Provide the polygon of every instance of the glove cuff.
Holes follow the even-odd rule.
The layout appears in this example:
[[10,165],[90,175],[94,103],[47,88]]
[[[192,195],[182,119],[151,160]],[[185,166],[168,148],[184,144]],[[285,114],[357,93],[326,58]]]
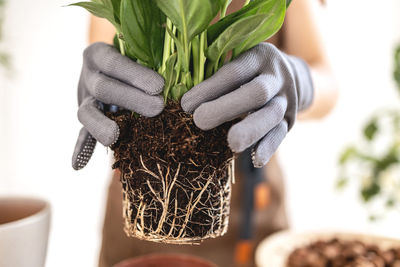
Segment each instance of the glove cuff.
[[308,108],[312,104],[314,96],[314,88],[310,70],[306,62],[299,58],[292,56],[288,56],[289,61],[291,65],[295,75],[294,75],[296,83],[296,88],[298,100],[298,111],[302,111]]

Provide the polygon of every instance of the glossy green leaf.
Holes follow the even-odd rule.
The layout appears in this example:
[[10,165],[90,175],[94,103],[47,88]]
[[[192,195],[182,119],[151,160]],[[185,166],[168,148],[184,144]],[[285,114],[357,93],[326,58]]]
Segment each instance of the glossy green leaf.
[[70,6],[78,6],[84,8],[95,16],[106,19],[115,26],[118,31],[120,29],[120,25],[116,22],[113,12],[114,11],[102,3],[101,3],[97,1],[95,2],[81,2],[70,4]]
[[270,16],[263,14],[259,14],[248,17],[246,17],[236,22],[227,28],[224,32],[220,34],[218,38],[210,45],[206,51],[207,58],[214,62],[217,62],[221,56],[223,54],[237,47],[244,42],[249,38],[255,33],[256,33],[258,28],[262,26],[264,22],[268,20]]
[[113,12],[115,21],[119,24],[120,22],[120,4],[121,0],[92,0],[92,2],[94,2],[102,4],[108,9]]
[[138,59],[142,63],[151,68],[156,69],[161,65],[163,49],[164,32],[165,33],[162,25],[165,21],[165,17],[155,4],[154,0],[148,0],[144,1],[138,0],[121,0],[121,23],[122,33],[126,46],[126,52],[127,56]]
[[173,23],[181,33],[185,36],[186,40],[183,42],[190,42],[193,37],[207,29],[212,20],[217,14],[220,9],[220,2],[216,0],[155,0],[160,8],[164,13]]
[[121,8],[120,9],[121,4],[121,0],[108,0],[111,1],[112,6],[114,14],[115,17],[117,22],[120,22],[120,18]]
[[234,53],[236,56],[250,49],[260,43],[263,42],[272,36],[282,27],[284,20],[286,11],[286,7],[284,1],[275,1],[274,5],[270,7],[272,8],[268,12],[268,19],[264,21],[262,25],[255,30],[240,46],[235,48]]
[[207,29],[208,41],[209,44],[213,43],[220,34],[224,31],[230,26],[236,22],[246,17],[252,16],[258,14],[268,14],[277,6],[285,5],[286,1],[284,0],[254,0],[240,10],[229,15],[220,20],[216,23],[212,25]]
[[218,0],[220,1],[220,5],[221,13],[223,16],[225,15],[228,7],[232,1],[233,0]]

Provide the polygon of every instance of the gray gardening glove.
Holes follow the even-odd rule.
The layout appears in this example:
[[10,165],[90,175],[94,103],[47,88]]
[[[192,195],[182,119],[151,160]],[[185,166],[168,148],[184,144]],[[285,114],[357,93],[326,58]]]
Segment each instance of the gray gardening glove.
[[223,123],[246,114],[250,114],[231,128],[228,134],[228,142],[231,149],[235,152],[241,152],[248,148],[253,146],[252,159],[255,167],[261,167],[267,163],[286,135],[288,131],[294,124],[297,112],[305,109],[311,105],[313,98],[313,86],[308,66],[302,59],[286,55],[271,44],[262,43],[243,54],[231,62],[225,65],[213,76],[196,86],[184,95],[181,101],[182,108],[187,112],[194,112],[194,120],[197,126],[204,130],[209,130]]
[[84,126],[80,131],[78,140],[72,158],[72,165],[75,171],[85,167],[93,153],[94,148],[97,140],[105,146],[109,146],[116,142],[119,136],[119,131],[118,124],[104,115],[103,107],[107,105],[113,105],[136,112],[144,116],[151,117],[155,116],[162,112],[164,105],[163,98],[159,94],[163,91],[164,81],[162,76],[152,70],[142,66],[126,57],[121,55],[115,48],[104,43],[95,43],[90,46],[84,51],[83,62],[83,66],[78,88],[78,102],[79,106],[78,115],[78,119]]

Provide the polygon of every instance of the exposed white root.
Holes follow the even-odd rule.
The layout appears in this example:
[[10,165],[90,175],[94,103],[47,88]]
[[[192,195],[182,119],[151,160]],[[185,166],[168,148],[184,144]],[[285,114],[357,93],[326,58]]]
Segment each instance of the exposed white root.
[[[149,175],[149,179],[145,183],[134,189],[129,180],[122,175],[121,182],[125,185],[123,195],[123,210],[125,221],[125,232],[130,236],[145,240],[163,243],[178,244],[199,244],[202,240],[221,236],[226,233],[228,225],[232,181],[234,180],[233,161],[230,161],[227,170],[228,179],[214,184],[216,172],[212,175],[204,170],[196,178],[188,180],[181,171],[181,163],[174,170],[156,163],[157,170],[151,170],[144,162],[140,155],[141,168],[136,171],[141,171]],[[207,233],[197,236],[191,226],[208,228]],[[196,221],[194,214],[200,215],[207,219],[201,221]],[[184,201],[184,205],[180,205],[180,201]],[[208,188],[213,188],[214,192]],[[178,192],[180,197],[178,200]]]

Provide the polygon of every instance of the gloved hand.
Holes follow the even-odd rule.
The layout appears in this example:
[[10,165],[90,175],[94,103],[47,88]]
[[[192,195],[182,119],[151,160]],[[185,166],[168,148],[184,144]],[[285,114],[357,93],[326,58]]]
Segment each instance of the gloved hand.
[[267,163],[286,135],[288,131],[294,124],[297,112],[305,109],[311,105],[313,98],[313,86],[308,66],[302,59],[286,55],[271,44],[262,43],[244,53],[231,62],[225,65],[211,77],[193,88],[184,95],[181,101],[182,108],[187,112],[194,112],[194,120],[196,125],[203,130],[208,130],[245,114],[250,114],[231,128],[228,134],[228,142],[231,149],[235,152],[241,152],[254,145],[252,155],[252,160],[255,167],[261,167]]
[[162,112],[164,105],[163,98],[159,94],[163,91],[164,81],[162,76],[152,70],[142,66],[126,57],[121,55],[116,49],[111,46],[104,43],[95,43],[90,46],[84,51],[83,62],[83,66],[78,87],[78,102],[79,106],[78,115],[78,119],[84,126],[81,130],[75,148],[72,159],[72,165],[74,169],[78,170],[86,166],[93,152],[97,140],[105,146],[109,146],[116,142],[119,136],[119,129],[117,123],[106,117],[102,109],[103,104],[108,104],[113,105],[136,112],[144,116],[151,117],[155,116]]

